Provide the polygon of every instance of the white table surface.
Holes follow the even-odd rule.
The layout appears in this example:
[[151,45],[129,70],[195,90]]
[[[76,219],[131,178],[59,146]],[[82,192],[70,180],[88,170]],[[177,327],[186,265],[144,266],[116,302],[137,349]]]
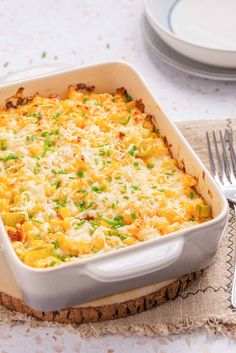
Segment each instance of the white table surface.
[[[140,22],[143,9],[142,0],[66,0],[0,0],[0,75],[25,68],[55,62],[62,62],[77,66],[108,60],[124,60],[133,64],[140,70],[155,93],[159,101],[175,121],[187,120],[236,118],[236,83],[228,83],[196,78],[173,69],[160,61],[153,63],[147,53],[142,36]],[[3,325],[0,328],[0,353],[56,352],[123,353],[129,352],[166,353],[200,352],[205,353],[236,352],[236,342],[220,336],[210,336],[203,332],[165,338],[127,337],[108,336],[100,338],[83,339],[62,329],[36,328],[30,330],[23,326],[7,327]]]

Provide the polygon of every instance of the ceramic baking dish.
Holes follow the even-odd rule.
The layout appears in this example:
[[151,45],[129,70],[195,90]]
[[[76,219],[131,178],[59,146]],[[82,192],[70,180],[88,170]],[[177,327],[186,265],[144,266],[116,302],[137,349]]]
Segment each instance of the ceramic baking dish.
[[35,72],[29,71],[22,73],[17,73],[17,78],[13,76],[4,78],[5,82],[0,85],[0,105],[4,105],[5,99],[13,95],[19,87],[25,87],[25,95],[31,95],[37,92],[46,96],[52,93],[64,95],[69,85],[83,82],[88,85],[95,84],[97,92],[114,92],[117,87],[124,86],[134,99],[142,98],[148,113],[153,115],[157,126],[160,130],[162,136],[166,137],[174,158],[185,168],[186,172],[198,178],[197,190],[212,208],[213,214],[213,219],[205,223],[170,234],[136,245],[78,261],[79,262],[63,264],[57,267],[45,269],[37,269],[29,267],[19,260],[10,242],[2,221],[0,221],[0,242],[4,256],[15,278],[23,299],[32,308],[45,311],[50,310],[56,310],[89,301],[98,298],[169,279],[207,267],[210,263],[218,247],[227,219],[227,201],[213,180],[209,173],[180,132],[157,102],[146,84],[134,68],[122,62],[109,62],[82,68],[72,69],[57,68],[58,72],[46,73],[33,77],[22,79],[22,75],[33,76]]

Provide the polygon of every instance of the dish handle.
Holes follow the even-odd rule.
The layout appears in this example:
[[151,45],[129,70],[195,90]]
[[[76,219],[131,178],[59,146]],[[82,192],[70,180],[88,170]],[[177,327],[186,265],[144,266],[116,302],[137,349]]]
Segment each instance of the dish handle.
[[21,70],[13,72],[10,72],[5,75],[0,77],[0,85],[3,85],[11,83],[16,83],[16,82],[35,77],[40,77],[44,76],[48,74],[54,73],[70,69],[72,68],[72,66],[68,64],[62,63],[54,63],[50,64],[46,64],[39,66],[31,67]]
[[160,270],[174,263],[178,259],[182,252],[184,244],[184,239],[182,238],[172,240],[167,243],[155,245],[147,244],[146,249],[143,249],[137,253],[133,248],[131,252],[120,251],[113,255],[112,262],[109,257],[101,259],[87,265],[86,270],[87,275],[101,282],[116,282],[122,280],[126,280],[134,278]]

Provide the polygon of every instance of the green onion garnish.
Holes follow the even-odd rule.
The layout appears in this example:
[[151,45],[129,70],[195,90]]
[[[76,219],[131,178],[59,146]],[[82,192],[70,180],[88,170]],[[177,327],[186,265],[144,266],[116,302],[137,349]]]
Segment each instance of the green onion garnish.
[[123,125],[127,125],[129,122],[131,118],[131,116],[128,116],[128,118],[123,120],[118,120],[119,123]]

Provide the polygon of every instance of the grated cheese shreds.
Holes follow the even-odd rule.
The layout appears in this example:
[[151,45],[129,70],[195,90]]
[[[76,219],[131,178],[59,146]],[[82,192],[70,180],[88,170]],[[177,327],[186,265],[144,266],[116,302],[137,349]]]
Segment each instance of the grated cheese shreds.
[[16,253],[25,264],[38,268],[44,268],[78,260],[85,257],[125,247],[173,232],[205,221],[211,218],[211,209],[194,190],[196,179],[180,170],[176,162],[171,156],[166,145],[153,124],[150,116],[144,113],[144,107],[141,101],[133,101],[124,89],[118,89],[115,94],[97,93],[92,88],[81,84],[76,87],[70,87],[66,99],[55,96],[47,98],[37,95],[26,101],[22,97],[19,104],[8,103],[7,108],[0,110],[0,212]]

